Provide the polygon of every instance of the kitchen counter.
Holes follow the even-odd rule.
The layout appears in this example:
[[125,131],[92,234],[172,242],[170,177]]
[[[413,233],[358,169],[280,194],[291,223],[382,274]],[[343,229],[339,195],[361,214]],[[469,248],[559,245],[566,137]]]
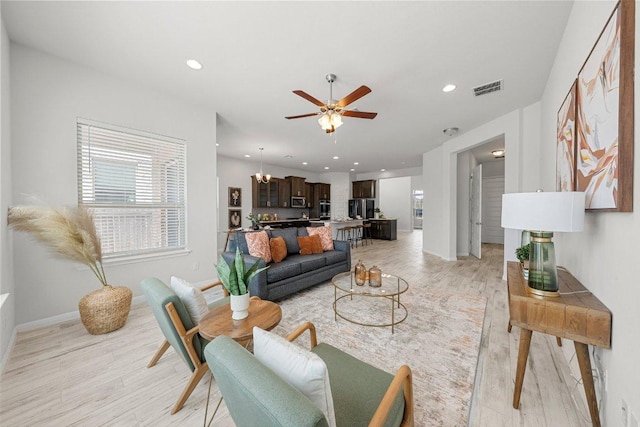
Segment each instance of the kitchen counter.
[[351,220],[316,220],[310,221],[312,226],[330,226],[332,229],[332,235],[334,240],[336,240],[338,230],[346,226],[350,226],[361,225],[363,224],[363,219],[353,219]]

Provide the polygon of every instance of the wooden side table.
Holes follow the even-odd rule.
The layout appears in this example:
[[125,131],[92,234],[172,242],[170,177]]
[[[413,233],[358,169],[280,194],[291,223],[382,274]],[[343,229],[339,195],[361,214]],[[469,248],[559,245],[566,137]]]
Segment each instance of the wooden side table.
[[573,340],[582,377],[593,426],[601,426],[600,421],[588,349],[588,345],[611,348],[611,312],[569,272],[558,268],[559,288],[560,297],[539,297],[527,292],[527,283],[522,276],[518,262],[508,262],[508,288],[510,324],[520,327],[521,331],[513,403],[513,407],[518,410],[532,333],[535,331]]
[[203,317],[199,324],[199,332],[202,337],[209,341],[221,335],[226,335],[241,343],[245,343],[252,339],[252,335],[253,327],[256,326],[269,331],[279,324],[282,317],[282,309],[275,303],[261,299],[257,297],[251,297],[249,308],[249,316],[241,320],[233,320],[230,305],[226,304],[212,310]]

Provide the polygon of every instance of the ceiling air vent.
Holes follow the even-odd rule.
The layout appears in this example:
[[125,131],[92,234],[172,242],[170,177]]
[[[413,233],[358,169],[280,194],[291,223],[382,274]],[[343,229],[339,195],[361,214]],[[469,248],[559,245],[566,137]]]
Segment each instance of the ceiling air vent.
[[502,90],[503,86],[503,79],[492,82],[479,86],[473,88],[474,94],[475,96],[479,96],[498,91]]

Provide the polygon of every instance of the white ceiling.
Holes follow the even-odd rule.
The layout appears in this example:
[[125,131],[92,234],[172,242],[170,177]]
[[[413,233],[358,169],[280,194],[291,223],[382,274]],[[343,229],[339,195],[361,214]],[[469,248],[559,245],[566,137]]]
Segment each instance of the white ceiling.
[[[240,159],[247,153],[258,159],[260,147],[264,147],[264,162],[314,172],[347,171],[354,166],[357,173],[421,166],[422,154],[449,139],[441,130],[455,125],[462,133],[501,115],[540,99],[573,3],[569,1],[542,1],[314,2],[148,2],[22,2],[2,1],[2,12],[11,40],[131,81],[212,109],[218,113],[218,153]],[[340,99],[364,83],[373,91],[349,107],[379,113],[374,120],[347,118],[334,136],[325,136],[314,117],[285,121],[285,116],[316,112],[316,106],[290,92],[299,88],[322,101],[328,98],[327,72],[337,74],[333,98]],[[504,78],[504,91],[474,98],[472,87]],[[205,65],[199,72],[188,69],[184,62],[193,57]],[[457,84],[457,90],[447,94],[440,91],[447,82]]]

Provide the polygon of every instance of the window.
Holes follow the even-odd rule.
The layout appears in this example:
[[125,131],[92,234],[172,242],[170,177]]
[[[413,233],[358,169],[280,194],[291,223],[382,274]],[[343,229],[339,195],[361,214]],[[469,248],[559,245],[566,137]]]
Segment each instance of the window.
[[184,141],[85,120],[79,118],[77,123],[78,157],[78,204],[88,208],[93,214],[97,231],[101,239],[103,255],[106,259],[117,257],[160,252],[186,248],[186,230],[185,171],[186,145]]

